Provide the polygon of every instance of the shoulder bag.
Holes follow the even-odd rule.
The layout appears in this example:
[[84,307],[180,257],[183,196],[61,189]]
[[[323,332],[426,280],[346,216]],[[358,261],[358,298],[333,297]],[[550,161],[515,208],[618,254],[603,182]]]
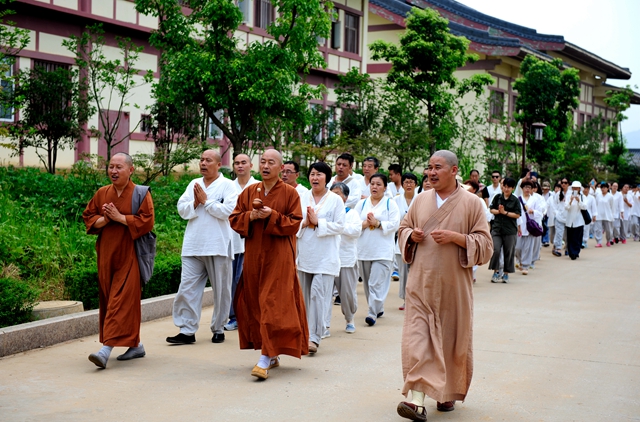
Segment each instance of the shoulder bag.
[[[153,273],[155,257],[156,255],[156,235],[151,231],[134,240],[134,245],[138,261],[140,273],[141,284],[146,285],[150,279]],[[136,215],[145,197],[150,190],[149,186],[135,185],[134,192],[132,198],[132,214]]]
[[523,207],[523,211],[525,212],[526,220],[526,226],[527,230],[531,236],[537,237],[542,236],[543,230],[539,224],[532,218],[530,217],[522,198],[523,197],[518,197]]

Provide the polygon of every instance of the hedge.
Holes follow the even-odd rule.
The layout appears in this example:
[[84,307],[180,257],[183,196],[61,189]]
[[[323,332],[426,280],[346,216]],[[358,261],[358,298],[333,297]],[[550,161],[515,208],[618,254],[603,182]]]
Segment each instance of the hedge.
[[37,304],[38,291],[23,281],[11,278],[0,278],[0,328],[19,324],[31,321],[31,314],[33,307]]

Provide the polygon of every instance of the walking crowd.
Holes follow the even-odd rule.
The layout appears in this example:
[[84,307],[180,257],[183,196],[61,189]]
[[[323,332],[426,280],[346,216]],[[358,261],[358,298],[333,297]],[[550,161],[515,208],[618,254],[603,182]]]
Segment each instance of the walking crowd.
[[[312,189],[296,184],[301,170],[295,161],[285,161],[277,150],[267,150],[260,158],[260,182],[251,176],[252,160],[242,153],[234,158],[233,169],[237,179],[230,181],[220,172],[221,158],[217,151],[207,149],[200,158],[201,177],[192,180],[176,205],[179,216],[188,221],[183,238],[181,283],[173,304],[173,322],[180,332],[165,339],[170,344],[194,344],[200,321],[205,286],[209,280],[215,301],[210,326],[213,344],[225,342],[225,332],[237,330],[240,348],[260,350],[260,356],[250,375],[265,381],[280,364],[280,354],[296,357],[317,353],[323,340],[331,335],[332,302],[341,307],[346,334],[356,332],[357,282],[362,281],[367,308],[363,326],[374,327],[385,314],[385,302],[393,281],[398,281],[398,295],[404,302],[400,309],[405,312],[402,339],[403,394],[411,399],[398,404],[398,415],[415,420],[426,420],[425,395],[436,400],[438,411],[454,411],[456,400],[465,400],[473,372],[472,343],[473,286],[478,266],[489,262],[493,282],[507,282],[517,267],[525,276],[540,258],[541,249],[552,244],[552,254],[577,259],[592,231],[597,247],[602,247],[603,232],[608,246],[639,238],[640,191],[625,184],[619,193],[617,184],[591,182],[586,185],[564,178],[551,190],[547,180],[540,186],[535,174],[528,172],[518,181],[493,171],[490,185],[483,186],[475,169],[464,183],[458,174],[458,158],[448,150],[434,152],[421,180],[394,164],[388,167],[389,176],[379,172],[380,162],[372,156],[362,162],[363,176],[353,172],[354,156],[345,152],[336,159],[334,176],[326,162],[311,163],[306,173]],[[134,170],[131,157],[121,152],[112,156],[108,171],[112,184],[100,189],[82,214],[89,234],[97,234],[100,306],[100,341],[104,346],[88,360],[105,369],[113,347],[129,347],[117,360],[130,360],[147,355],[140,338],[141,308],[140,254],[136,255],[136,240],[152,230],[154,213],[150,192],[139,205],[134,205],[136,188],[130,178]]]

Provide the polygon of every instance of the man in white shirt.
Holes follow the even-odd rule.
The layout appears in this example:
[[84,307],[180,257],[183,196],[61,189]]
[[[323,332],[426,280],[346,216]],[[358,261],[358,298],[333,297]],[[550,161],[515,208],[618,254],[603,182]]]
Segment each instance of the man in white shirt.
[[[230,331],[237,330],[237,324],[235,311],[233,301],[238,283],[241,275],[244,261],[244,247],[245,243],[238,233],[232,230],[232,251],[233,255],[232,268],[233,273],[232,278],[231,296],[232,300],[229,313],[229,321],[224,327],[224,331]],[[233,182],[238,195],[247,187],[258,182],[251,174],[251,170],[253,165],[249,156],[245,154],[239,154],[234,158],[233,167],[236,178]]]
[[299,164],[294,161],[287,161],[283,163],[282,177],[282,181],[291,186],[294,187],[300,196],[309,191],[306,187],[302,185],[297,183],[297,179],[300,175]]
[[192,180],[178,202],[178,214],[188,222],[183,241],[181,282],[173,304],[173,323],[180,328],[180,333],[172,337],[167,337],[166,342],[174,344],[189,344],[196,342],[195,333],[199,327],[204,289],[208,279],[212,287],[214,298],[214,309],[210,327],[213,334],[212,343],[222,343],[225,338],[223,326],[227,320],[231,303],[232,267],[231,228],[228,218],[236,205],[238,194],[233,182],[220,173],[221,157],[217,151],[207,150],[202,153],[200,161],[200,170],[203,177]]
[[400,196],[404,194],[404,190],[402,186],[402,167],[398,164],[391,164],[388,168],[390,182],[387,187],[387,191],[389,192],[389,196],[393,198]]
[[[380,163],[378,159],[370,156],[364,159],[362,167],[364,178],[362,179],[360,187],[361,189],[361,199],[368,198],[371,194],[369,186],[370,184],[370,178],[379,171]],[[392,198],[389,189],[386,189],[384,195],[384,196],[388,198]]]
[[630,225],[633,202],[633,198],[629,195],[630,189],[629,184],[624,184],[621,192],[622,196],[621,227],[620,232],[621,243],[626,244],[626,239],[631,236],[630,229]]
[[482,189],[482,197],[486,204],[487,209],[492,202],[495,195],[501,193],[502,193],[500,182],[502,178],[501,174],[498,170],[494,170],[491,174],[491,178],[492,184],[487,186]]
[[631,214],[632,224],[632,232],[634,237],[634,241],[640,240],[640,185],[638,185],[631,191],[631,197],[633,200],[633,205]]
[[613,231],[614,241],[617,245],[621,238],[621,214],[623,211],[623,206],[622,195],[620,191],[618,191],[618,183],[613,182],[611,188],[611,193],[613,197],[614,206],[614,210]]
[[361,198],[361,183],[359,177],[358,179],[359,174],[353,172],[354,157],[349,153],[342,153],[336,160],[335,168],[336,172],[335,176],[329,181],[329,189],[335,183],[345,183],[349,188],[349,195],[345,203],[346,207],[354,208],[355,206]]

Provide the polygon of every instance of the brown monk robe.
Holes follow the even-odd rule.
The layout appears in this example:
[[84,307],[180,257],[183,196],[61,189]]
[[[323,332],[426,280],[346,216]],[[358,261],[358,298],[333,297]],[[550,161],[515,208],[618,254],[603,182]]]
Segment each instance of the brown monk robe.
[[[263,358],[270,359],[271,363],[255,365],[265,370],[253,376],[266,379],[268,369],[277,366],[277,355],[284,354],[299,358],[308,353],[308,330],[306,312],[295,264],[296,250],[296,235],[302,220],[302,214],[299,196],[296,190],[283,182],[277,177],[282,165],[281,155],[276,150],[268,150],[262,157],[260,166],[263,182],[248,186],[239,196],[236,207],[230,217],[231,227],[245,239],[245,256],[243,270],[234,299],[239,335],[240,349],[261,349]],[[254,210],[253,201],[257,198],[262,200],[264,208]]]
[[[141,285],[139,267],[133,241],[152,230],[154,223],[154,210],[150,193],[146,195],[136,215],[131,215],[132,199],[135,184],[128,179],[133,171],[133,166],[127,167],[130,156],[120,153],[112,158],[108,172],[113,184],[100,188],[88,204],[82,215],[89,234],[98,234],[96,243],[98,275],[99,281],[99,341],[106,346],[114,347],[121,346],[136,348],[140,344],[141,302]],[[108,354],[103,362],[92,362],[101,367],[105,367]],[[121,167],[112,169],[114,163]]]
[[[423,402],[425,394],[438,402],[438,410],[449,411],[454,409],[455,400],[465,400],[473,373],[472,340],[473,290],[472,266],[487,263],[493,254],[493,245],[482,201],[456,183],[457,161],[456,155],[448,151],[438,151],[430,158],[428,174],[432,189],[418,195],[400,225],[398,243],[406,262],[411,260],[411,248],[417,246],[406,286],[406,303],[402,339],[402,367],[404,379],[403,394],[413,393],[411,402],[400,402],[397,412],[404,417],[416,420],[427,420]],[[446,201],[438,206],[437,198]]]

